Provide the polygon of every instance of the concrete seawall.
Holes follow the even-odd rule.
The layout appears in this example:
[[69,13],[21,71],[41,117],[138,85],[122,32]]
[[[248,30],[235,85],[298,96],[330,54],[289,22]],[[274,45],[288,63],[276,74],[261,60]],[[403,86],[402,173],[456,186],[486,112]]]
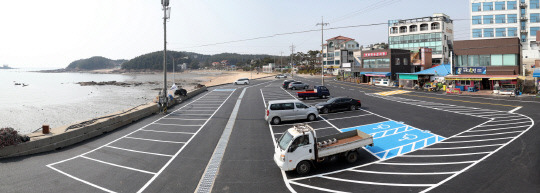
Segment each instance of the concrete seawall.
[[[51,129],[49,134],[42,134],[41,131],[29,134],[30,141],[16,145],[4,147],[5,148],[0,149],[0,158],[3,158],[27,155],[55,150],[60,148],[69,146],[114,130],[151,115],[159,112],[159,110],[155,102],[151,102],[130,109],[107,115],[108,118],[99,119],[92,123],[76,128],[65,130],[72,125],[68,125]],[[207,87],[204,87],[196,89],[190,92],[185,96],[177,97],[171,105],[180,103],[201,93],[207,91]]]

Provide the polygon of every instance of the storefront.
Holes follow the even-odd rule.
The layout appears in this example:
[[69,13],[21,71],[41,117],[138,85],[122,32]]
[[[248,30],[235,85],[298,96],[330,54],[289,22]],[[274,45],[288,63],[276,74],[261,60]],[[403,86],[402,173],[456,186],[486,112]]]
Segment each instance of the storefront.
[[424,84],[429,83],[435,83],[444,82],[444,77],[449,74],[450,74],[450,68],[451,68],[449,64],[445,64],[443,65],[439,65],[435,67],[434,67],[414,73],[398,73],[400,87],[409,88],[413,88],[416,84],[420,87],[424,87]]
[[521,45],[518,37],[514,38],[502,38],[494,39],[472,40],[454,41],[454,54],[455,52],[453,74],[445,77],[448,88],[452,88],[461,91],[466,91],[473,92],[485,90],[493,91],[495,94],[501,87],[512,87],[516,88],[518,85],[518,78],[521,68]]
[[382,50],[378,50],[362,51],[361,63],[359,67],[354,69],[359,71],[359,78],[361,83],[372,83],[373,85],[388,86],[392,86],[394,81],[397,80],[397,73],[411,73],[413,68],[410,62],[410,50],[390,49],[384,49]]

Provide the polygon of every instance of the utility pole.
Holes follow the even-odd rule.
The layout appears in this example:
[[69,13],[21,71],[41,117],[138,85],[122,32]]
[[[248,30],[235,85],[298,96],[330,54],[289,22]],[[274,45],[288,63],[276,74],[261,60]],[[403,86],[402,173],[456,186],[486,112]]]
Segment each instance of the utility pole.
[[324,86],[324,68],[323,59],[324,41],[324,26],[328,25],[330,23],[324,23],[324,19],[322,15],[321,19],[321,23],[317,23],[316,26],[321,25],[321,74],[322,86]]
[[291,56],[290,60],[291,66],[291,76],[292,78],[294,77],[293,73],[294,75],[293,70],[293,56],[295,47],[293,43],[290,47],[291,49]]
[[167,88],[167,80],[166,76],[167,70],[166,59],[166,46],[167,42],[166,35],[166,23],[170,16],[170,13],[169,0],[161,0],[161,3],[163,7],[164,14],[163,18],[164,32],[164,42],[163,61],[163,66],[164,80],[164,84],[162,96],[161,95],[163,101],[159,101],[161,102],[163,106],[159,108],[163,108],[162,112],[166,114],[166,109],[168,105]]
[[283,58],[282,54],[283,56],[283,51],[281,51],[280,56],[280,62],[281,60],[280,65],[280,69],[282,73],[283,63]]

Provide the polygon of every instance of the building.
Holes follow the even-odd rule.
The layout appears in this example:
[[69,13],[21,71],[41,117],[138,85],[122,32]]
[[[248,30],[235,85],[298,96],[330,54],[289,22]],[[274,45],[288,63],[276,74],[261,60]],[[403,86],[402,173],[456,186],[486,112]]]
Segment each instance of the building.
[[386,49],[384,50],[380,50],[362,51],[361,62],[355,63],[355,70],[359,71],[360,82],[365,83],[371,83],[375,85],[386,86],[391,86],[393,81],[398,79],[396,73],[412,73],[414,68],[410,62],[410,50],[392,49]]
[[325,73],[331,73],[335,75],[338,75],[341,69],[343,72],[342,65],[344,63],[353,63],[354,61],[353,55],[353,51],[359,49],[359,44],[354,39],[342,36],[338,36],[327,40],[326,39],[327,43],[323,45],[323,61]]
[[540,54],[535,33],[540,30],[540,0],[511,0],[507,1],[495,0],[470,0],[471,30],[471,39],[489,39],[511,37],[518,37],[521,42],[523,51],[521,56],[524,58],[539,58]]
[[521,68],[521,57],[522,45],[519,38],[516,37],[512,38],[487,39],[475,40],[454,41],[454,65],[453,69],[454,75],[446,76],[445,78],[449,84],[461,91],[468,91],[471,87],[474,90],[494,90],[497,86],[510,85],[516,85]]
[[409,50],[413,52],[418,52],[420,48],[429,48],[433,50],[432,57],[432,64],[436,65],[438,64],[449,63],[450,53],[452,46],[454,30],[453,29],[453,22],[448,15],[437,13],[430,17],[426,17],[400,20],[390,20],[388,24],[389,46],[390,49],[402,49]]

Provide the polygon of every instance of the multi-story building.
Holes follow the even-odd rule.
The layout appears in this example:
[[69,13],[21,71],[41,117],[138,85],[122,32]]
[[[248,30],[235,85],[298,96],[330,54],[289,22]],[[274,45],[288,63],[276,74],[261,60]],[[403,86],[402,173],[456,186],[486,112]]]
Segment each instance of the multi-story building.
[[489,39],[511,37],[519,37],[522,47],[522,58],[539,58],[540,54],[537,42],[536,41],[536,34],[540,29],[540,0],[508,0],[504,1],[500,0],[470,0],[471,26],[471,39]]
[[430,17],[415,18],[411,19],[393,20],[389,20],[389,49],[402,49],[409,50],[413,52],[418,52],[422,48],[428,48],[432,49],[432,64],[436,65],[437,64],[449,63],[451,45],[453,41],[453,36],[454,32],[453,27],[453,21],[446,14],[437,13]]
[[[351,68],[350,64],[354,63],[353,51],[359,49],[359,44],[354,39],[342,36],[338,36],[327,40],[326,39],[327,43],[323,45],[323,62],[326,73],[331,73],[335,75],[339,74],[339,70],[346,71],[350,72],[350,68]],[[343,63],[348,63],[344,70]]]

